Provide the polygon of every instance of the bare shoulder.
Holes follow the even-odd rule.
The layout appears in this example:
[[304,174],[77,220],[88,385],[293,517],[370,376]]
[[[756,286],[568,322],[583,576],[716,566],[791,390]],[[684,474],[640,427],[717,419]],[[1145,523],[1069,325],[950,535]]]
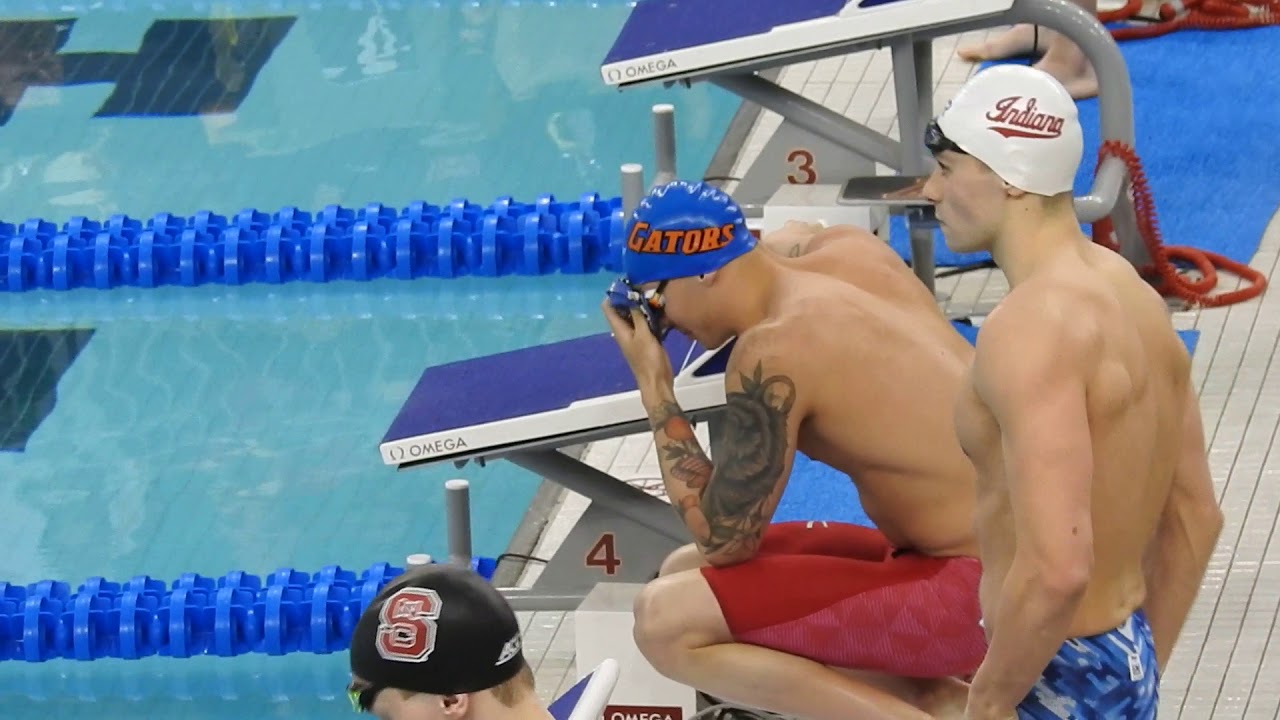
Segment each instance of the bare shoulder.
[[1082,375],[1102,344],[1102,308],[1094,292],[1085,286],[1046,279],[1031,281],[1013,290],[988,317],[981,327],[977,340],[974,364],[975,378],[979,384],[1013,387],[1025,384],[1029,391],[1055,373],[1064,377]]
[[829,227],[815,234],[809,243],[810,252],[824,251],[831,254],[852,255],[864,261],[869,258],[884,261],[892,261],[903,265],[901,258],[879,237],[867,229],[853,225],[844,224]]
[[803,391],[803,385],[797,378],[799,368],[794,350],[796,331],[786,323],[771,321],[751,328],[736,340],[725,369],[725,387],[731,406],[735,398],[755,404],[766,405],[784,413],[790,413]]
[[1052,279],[1034,279],[1012,290],[983,323],[979,343],[985,338],[988,345],[1004,346],[1021,338],[1027,339],[1065,336],[1069,340],[1087,339],[1097,333],[1097,314],[1100,310],[1096,292],[1081,284],[1060,282]]
[[1113,252],[1103,249],[1107,257],[1108,268],[1119,301],[1125,308],[1125,317],[1136,326],[1139,334],[1154,341],[1157,351],[1171,352],[1176,356],[1174,360],[1176,365],[1182,357],[1189,367],[1190,359],[1185,346],[1178,336],[1173,324],[1169,305],[1160,291],[1140,275],[1136,268],[1127,260]]
[[1123,300],[1125,304],[1141,312],[1154,312],[1161,316],[1168,316],[1168,306],[1158,290],[1143,278],[1129,260],[1111,250],[1097,246],[1091,246],[1091,261],[1098,267],[1102,281],[1107,282]]
[[830,227],[814,236],[809,254],[803,257],[808,270],[830,276],[863,289],[875,296],[890,301],[899,307],[924,308],[940,314],[935,298],[917,278],[902,257],[882,239],[864,228],[848,225]]
[[793,347],[802,332],[795,324],[775,319],[753,326],[736,339],[726,367],[726,376],[730,372],[753,368],[759,364],[766,364],[772,369],[793,371],[793,353],[787,352],[787,348]]

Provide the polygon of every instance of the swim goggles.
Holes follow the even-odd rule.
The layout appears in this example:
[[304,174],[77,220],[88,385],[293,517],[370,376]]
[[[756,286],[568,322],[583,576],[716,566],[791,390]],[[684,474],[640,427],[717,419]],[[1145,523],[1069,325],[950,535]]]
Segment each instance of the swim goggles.
[[369,686],[362,689],[347,688],[347,695],[353,711],[357,713],[370,713],[375,697],[382,688],[373,686]]
[[656,288],[648,290],[641,290],[632,285],[626,278],[619,278],[612,283],[607,292],[607,296],[612,307],[624,320],[631,321],[631,309],[639,309],[645,318],[650,331],[661,341],[665,339],[670,330],[669,324],[665,323],[665,297],[663,293],[668,281],[662,280]]
[[924,145],[930,152],[936,155],[945,151],[949,151],[961,154],[967,154],[964,150],[946,136],[942,131],[936,119],[930,122],[926,127],[924,134]]

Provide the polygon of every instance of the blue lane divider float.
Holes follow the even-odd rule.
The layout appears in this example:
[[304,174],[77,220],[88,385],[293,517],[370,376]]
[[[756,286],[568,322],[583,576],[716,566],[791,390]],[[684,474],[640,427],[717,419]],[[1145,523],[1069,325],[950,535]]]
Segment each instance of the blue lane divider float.
[[101,221],[75,216],[61,226],[38,218],[16,225],[0,222],[0,287],[10,292],[180,285],[358,281],[388,277],[406,280],[428,277],[582,274],[619,269],[626,225],[621,197],[605,198],[588,192],[574,202],[561,202],[549,193],[528,204],[504,196],[485,207],[460,198],[441,206],[418,201],[398,209],[375,203],[356,209],[331,204],[315,214],[289,206],[271,214],[250,208],[229,217],[203,210],[187,218],[161,212],[144,221],[118,214]]
[[[285,567],[263,578],[236,570],[216,579],[187,573],[169,585],[144,575],[120,584],[98,577],[90,578],[73,590],[67,582],[45,580],[25,587],[0,582],[0,661],[44,662],[53,659],[95,660],[103,658],[135,659],[159,655],[176,658],[210,655],[229,657],[252,653],[275,655],[303,652],[325,654],[346,650],[358,617],[386,584],[403,573],[403,569],[380,562],[359,573],[329,565],[312,575]],[[475,557],[471,567],[487,579],[492,579],[497,560]]]

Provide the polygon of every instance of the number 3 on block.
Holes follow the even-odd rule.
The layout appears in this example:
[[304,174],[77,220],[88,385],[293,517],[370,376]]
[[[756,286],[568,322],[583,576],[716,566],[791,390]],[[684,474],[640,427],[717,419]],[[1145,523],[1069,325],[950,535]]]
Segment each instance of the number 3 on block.
[[615,537],[613,533],[607,532],[602,534],[589,550],[586,556],[585,563],[586,567],[598,567],[603,568],[606,575],[612,576],[616,574],[618,568],[622,564],[616,553]]
[[787,181],[791,184],[815,184],[818,179],[814,155],[808,150],[801,148],[790,150],[786,157],[786,161],[789,167],[793,168],[793,172],[788,172]]

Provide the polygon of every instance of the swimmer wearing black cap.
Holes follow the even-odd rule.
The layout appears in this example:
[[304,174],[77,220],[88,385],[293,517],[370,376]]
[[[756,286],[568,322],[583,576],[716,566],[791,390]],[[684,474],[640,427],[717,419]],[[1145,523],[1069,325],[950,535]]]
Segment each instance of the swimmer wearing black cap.
[[535,693],[534,676],[523,655],[518,620],[502,594],[472,570],[440,563],[410,570],[386,586],[363,613],[353,633],[350,650],[351,682],[347,691],[354,709],[387,720],[467,720],[478,718],[509,720],[546,720],[551,717]]

